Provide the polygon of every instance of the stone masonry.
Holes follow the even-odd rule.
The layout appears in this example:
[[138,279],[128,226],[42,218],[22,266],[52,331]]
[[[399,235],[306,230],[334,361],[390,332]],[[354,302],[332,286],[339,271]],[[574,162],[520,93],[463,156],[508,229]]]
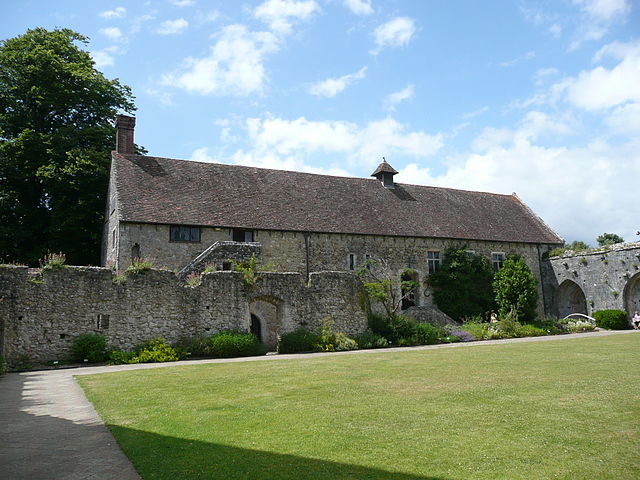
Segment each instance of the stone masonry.
[[308,282],[302,273],[260,273],[254,286],[245,285],[243,273],[222,271],[203,274],[200,285],[192,287],[180,282],[172,272],[155,270],[129,276],[124,284],[113,284],[113,271],[107,268],[89,267],[72,267],[39,273],[25,267],[1,266],[0,271],[0,352],[11,367],[23,356],[38,363],[66,358],[74,338],[82,333],[93,332],[104,335],[110,345],[127,349],[152,338],[162,337],[171,343],[183,338],[212,334],[227,329],[249,331],[251,314],[257,311],[256,305],[272,306],[274,313],[268,320],[260,317],[263,340],[273,348],[278,335],[303,325],[312,328],[319,327],[325,319],[333,319],[336,328],[349,334],[359,333],[366,328],[366,318],[360,281],[355,275],[344,272],[320,272],[311,274]]

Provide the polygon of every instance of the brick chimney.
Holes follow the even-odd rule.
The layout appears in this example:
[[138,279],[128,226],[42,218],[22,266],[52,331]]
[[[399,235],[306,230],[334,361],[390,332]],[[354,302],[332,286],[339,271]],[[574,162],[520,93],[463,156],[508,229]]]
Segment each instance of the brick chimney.
[[116,120],[116,150],[118,153],[129,154],[135,154],[134,139],[135,117],[124,115],[117,115]]

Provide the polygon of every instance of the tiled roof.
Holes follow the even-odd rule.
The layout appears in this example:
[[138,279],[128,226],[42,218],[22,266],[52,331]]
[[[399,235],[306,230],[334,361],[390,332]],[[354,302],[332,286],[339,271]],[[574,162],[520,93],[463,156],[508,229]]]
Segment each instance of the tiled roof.
[[396,174],[398,173],[390,164],[385,161],[387,160],[383,160],[378,166],[375,171],[370,175],[375,177],[375,176],[380,173],[387,173]]
[[386,189],[375,179],[351,178],[230,165],[121,154],[113,152],[121,220],[129,222],[194,225],[256,229],[469,239],[537,243],[562,243],[561,239],[514,195],[504,195],[397,183],[395,189]]

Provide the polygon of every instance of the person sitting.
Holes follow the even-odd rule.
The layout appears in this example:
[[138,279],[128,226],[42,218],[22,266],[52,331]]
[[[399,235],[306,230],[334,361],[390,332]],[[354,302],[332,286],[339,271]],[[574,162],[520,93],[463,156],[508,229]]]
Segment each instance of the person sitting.
[[632,325],[634,329],[640,329],[640,313],[637,311],[636,310],[632,319]]

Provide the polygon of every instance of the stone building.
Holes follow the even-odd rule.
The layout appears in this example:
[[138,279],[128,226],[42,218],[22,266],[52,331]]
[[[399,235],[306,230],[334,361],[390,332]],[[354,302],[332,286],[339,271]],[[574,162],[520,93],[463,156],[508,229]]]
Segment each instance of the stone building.
[[[229,268],[227,261],[254,252],[278,271],[300,272],[307,275],[319,271],[354,271],[367,259],[384,258],[398,276],[408,267],[416,271],[421,279],[440,266],[445,248],[464,245],[471,252],[489,257],[498,269],[507,255],[516,254],[524,257],[535,275],[540,281],[542,254],[564,242],[516,196],[396,183],[393,178],[397,172],[384,160],[373,173],[372,179],[343,177],[135,155],[133,140],[134,118],[121,116],[117,120],[117,148],[112,157],[111,176],[103,243],[103,262],[122,270],[136,257],[152,258],[156,265],[184,274],[214,263],[219,270]],[[414,293],[409,304],[430,305],[429,291],[420,289]],[[540,309],[544,306],[543,290],[540,289]]]

